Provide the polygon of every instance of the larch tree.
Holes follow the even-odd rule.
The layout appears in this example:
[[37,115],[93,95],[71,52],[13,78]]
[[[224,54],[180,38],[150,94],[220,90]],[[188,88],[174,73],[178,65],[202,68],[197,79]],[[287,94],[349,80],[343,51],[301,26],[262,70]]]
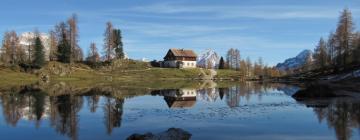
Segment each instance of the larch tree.
[[112,38],[115,52],[117,60],[118,59],[124,59],[125,55],[124,56],[123,46],[122,37],[121,30],[119,29],[113,29],[113,33],[112,34],[113,38]]
[[360,64],[360,32],[358,32],[354,34],[353,43],[353,47],[352,56],[353,60],[352,58],[354,64]]
[[7,32],[4,34],[3,45],[3,56],[6,64],[8,64],[15,65],[20,63],[24,63],[26,58],[25,50],[21,47],[19,43],[19,39],[15,31],[9,31],[11,32]]
[[240,62],[241,58],[240,55],[240,51],[238,49],[234,49],[232,48],[228,50],[227,55],[226,57],[228,66],[230,69],[234,69],[239,70],[240,66]]
[[336,35],[332,32],[330,32],[330,34],[328,38],[327,44],[326,45],[328,57],[327,59],[327,63],[333,67],[335,66],[336,56],[335,58],[336,54],[336,50],[337,42]]
[[336,35],[338,43],[338,45],[336,48],[337,53],[337,57],[338,65],[342,66],[346,66],[350,61],[350,51],[352,48],[352,40],[354,28],[354,25],[352,17],[350,10],[346,8],[343,11],[341,14],[336,31]]
[[263,66],[264,68],[263,64],[264,66],[262,58],[260,57],[257,62],[254,63],[254,74],[258,76],[264,75],[263,74]]
[[95,43],[91,43],[90,46],[90,50],[88,56],[87,61],[91,63],[95,63],[99,61],[100,57]]
[[319,41],[319,42],[314,51],[313,57],[314,59],[315,66],[317,66],[317,68],[325,68],[327,66],[327,62],[328,56],[327,54],[326,43],[322,37]]
[[78,28],[77,23],[78,25],[78,19],[76,14],[73,14],[68,20],[67,22],[69,26],[69,30],[68,35],[69,39],[69,43],[71,47],[71,56],[70,61],[72,62],[76,61],[80,61],[79,59],[83,58],[82,57],[82,52],[78,52],[81,51],[81,50],[78,44]]
[[104,47],[103,45],[104,49],[105,57],[106,61],[111,61],[112,57],[113,53],[114,55],[114,51],[113,42],[114,44],[113,37],[113,26],[111,22],[107,22],[106,25],[106,27],[104,35]]
[[11,62],[11,46],[10,43],[11,45],[10,41],[11,42],[10,38],[10,34],[9,32],[5,32],[3,37],[2,44],[1,54],[1,58],[4,64],[10,64]]
[[245,76],[247,75],[248,70],[247,69],[247,65],[245,60],[241,60],[240,63],[240,73]]
[[49,30],[49,48],[50,46],[49,51],[49,60],[52,61],[56,61],[57,59],[57,48],[58,42],[55,31],[51,30],[50,32]]
[[250,57],[247,57],[246,60],[246,76],[248,76],[248,77],[252,76],[252,72],[251,74],[252,70],[252,63]]

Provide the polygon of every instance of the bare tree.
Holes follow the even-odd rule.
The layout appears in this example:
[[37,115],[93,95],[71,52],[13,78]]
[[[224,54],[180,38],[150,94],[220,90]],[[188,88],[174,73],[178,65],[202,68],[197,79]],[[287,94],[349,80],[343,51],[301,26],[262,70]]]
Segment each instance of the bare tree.
[[67,22],[69,26],[69,36],[68,34],[69,39],[69,43],[71,47],[71,55],[70,60],[71,62],[78,61],[79,61],[79,55],[83,54],[78,51],[82,51],[81,50],[78,45],[78,26],[77,28],[78,19],[76,14],[73,14],[68,20]]
[[337,43],[336,36],[333,32],[331,32],[328,38],[327,45],[327,52],[328,56],[327,61],[328,61],[327,63],[332,66],[335,66],[335,59],[336,53],[335,55]]
[[114,53],[113,42],[114,44],[113,37],[113,26],[111,22],[107,22],[106,25],[106,27],[104,35],[104,45],[105,57],[106,61],[111,61],[112,57],[112,56]]
[[15,31],[9,31],[11,32],[6,32],[4,35],[2,52],[3,54],[2,58],[3,56],[4,63],[13,65],[17,64],[22,63],[25,61],[26,57],[25,50],[21,47],[19,43],[19,39]]
[[99,54],[95,43],[91,43],[90,45],[90,49],[87,60],[88,61],[92,63],[95,63],[99,61]]
[[252,72],[251,74],[252,68],[252,63],[250,57],[247,57],[246,62],[246,72],[247,70],[246,74],[248,77],[252,76]]
[[240,51],[238,49],[234,49],[232,48],[228,50],[226,58],[228,66],[230,69],[234,69],[239,70],[240,66],[241,57],[240,56]]
[[315,66],[317,66],[317,68],[325,68],[323,67],[327,66],[327,61],[328,57],[326,47],[326,43],[322,37],[319,41],[319,42],[316,48],[315,49],[314,54],[313,54]]
[[49,59],[51,61],[56,61],[57,59],[57,48],[58,42],[55,31],[51,30],[50,32],[49,30],[49,44],[50,48]]

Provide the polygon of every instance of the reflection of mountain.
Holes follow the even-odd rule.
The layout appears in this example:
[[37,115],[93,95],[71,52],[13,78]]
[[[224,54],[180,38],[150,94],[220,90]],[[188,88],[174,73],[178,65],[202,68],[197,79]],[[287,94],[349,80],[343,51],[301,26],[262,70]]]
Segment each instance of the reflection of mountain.
[[295,86],[285,85],[287,86],[284,85],[282,86],[280,86],[276,89],[283,92],[287,95],[290,96],[291,96],[296,93],[296,92],[300,90],[300,88]]

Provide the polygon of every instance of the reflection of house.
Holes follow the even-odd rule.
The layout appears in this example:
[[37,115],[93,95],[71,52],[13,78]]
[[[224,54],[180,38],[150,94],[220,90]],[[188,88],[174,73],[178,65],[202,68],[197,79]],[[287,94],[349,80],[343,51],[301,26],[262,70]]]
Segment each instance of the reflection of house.
[[196,90],[190,89],[178,89],[176,90],[168,90],[162,91],[163,96],[164,94],[164,99],[166,102],[169,108],[190,108],[194,106],[196,102]]
[[177,49],[170,49],[164,58],[164,62],[162,63],[162,67],[175,68],[195,68],[196,66],[197,55],[191,50]]

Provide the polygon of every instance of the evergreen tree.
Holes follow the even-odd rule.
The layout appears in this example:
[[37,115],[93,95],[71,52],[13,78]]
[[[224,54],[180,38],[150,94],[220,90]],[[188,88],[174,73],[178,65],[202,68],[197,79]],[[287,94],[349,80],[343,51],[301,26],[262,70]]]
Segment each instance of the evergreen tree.
[[219,63],[219,69],[224,69],[225,67],[225,63],[223,57],[221,57]]
[[34,44],[34,54],[33,59],[34,57],[33,64],[34,66],[38,68],[41,68],[45,63],[44,49],[43,45],[39,36],[36,36]]
[[57,29],[59,33],[59,37],[58,50],[58,61],[65,63],[70,63],[71,51],[71,46],[68,40],[67,33],[68,32],[67,29],[66,25],[63,21],[57,28]]
[[123,45],[121,31],[120,29],[114,29],[112,35],[113,37],[112,41],[113,39],[113,43],[115,50],[116,58],[119,59],[124,59],[125,56],[123,50]]

